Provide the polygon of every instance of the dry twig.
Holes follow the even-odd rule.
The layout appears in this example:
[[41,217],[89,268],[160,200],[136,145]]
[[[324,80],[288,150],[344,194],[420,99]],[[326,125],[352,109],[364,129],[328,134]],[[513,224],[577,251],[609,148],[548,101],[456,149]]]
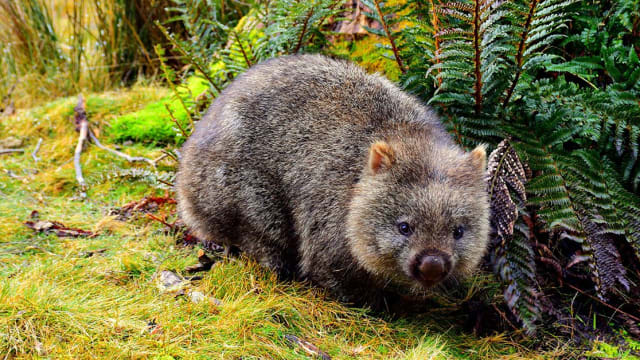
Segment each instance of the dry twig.
[[80,157],[84,144],[87,139],[87,135],[89,130],[89,125],[86,117],[85,102],[83,96],[79,94],[77,106],[74,108],[75,114],[75,118],[76,130],[80,132],[74,154],[74,166],[76,174],[76,178],[81,188],[81,196],[86,198],[86,183],[83,176],[80,161]]
[[[81,187],[82,197],[86,197],[86,183],[83,176],[80,161],[80,157],[85,141],[92,141],[99,148],[115,155],[123,158],[129,162],[145,162],[155,167],[157,163],[168,156],[165,152],[155,159],[151,159],[144,157],[131,156],[118,150],[112,149],[102,144],[90,128],[86,115],[85,102],[83,96],[79,94],[78,103],[74,109],[75,113],[75,117],[76,131],[79,131],[78,143],[74,153],[74,165],[76,173],[76,179]],[[41,144],[42,140],[41,138],[32,155],[35,161],[38,161],[36,154]]]
[[123,158],[129,162],[146,162],[155,167],[158,161],[162,160],[166,155],[162,155],[156,159],[151,159],[144,157],[134,157],[114,149],[112,149],[102,144],[91,130],[89,130],[89,135],[90,139],[95,145],[101,149],[109,152],[115,155]]
[[18,153],[21,153],[25,151],[24,149],[0,149],[0,154]]
[[182,134],[185,138],[188,138],[188,136],[185,130],[178,121],[175,117],[168,104],[165,104],[165,107],[170,116],[171,119],[174,124],[178,127]]
[[36,156],[40,148],[43,141],[42,137],[41,139],[40,137],[35,148],[31,155],[32,155],[32,157],[36,163],[38,162],[40,158]]

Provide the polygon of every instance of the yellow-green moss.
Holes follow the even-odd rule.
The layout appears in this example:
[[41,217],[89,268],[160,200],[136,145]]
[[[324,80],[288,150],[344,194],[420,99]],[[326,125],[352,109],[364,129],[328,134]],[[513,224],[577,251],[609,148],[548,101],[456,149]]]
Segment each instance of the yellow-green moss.
[[[184,128],[188,127],[188,114],[183,103],[188,106],[193,103],[198,96],[209,88],[208,82],[200,77],[192,76],[187,79],[183,85],[178,87],[178,94],[167,95],[159,101],[150,103],[142,109],[113,119],[108,134],[114,141],[121,142],[125,140],[130,140],[147,143],[181,143],[185,140],[182,132],[178,129],[167,110],[167,106],[176,120]],[[176,97],[181,96],[182,101]]]

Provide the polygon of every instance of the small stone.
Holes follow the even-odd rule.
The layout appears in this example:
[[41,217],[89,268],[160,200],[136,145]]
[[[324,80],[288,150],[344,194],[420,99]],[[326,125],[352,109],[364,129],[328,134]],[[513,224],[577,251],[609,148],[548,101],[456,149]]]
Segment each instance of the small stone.
[[206,297],[202,292],[196,291],[192,291],[187,294],[193,303],[199,303],[205,300],[206,298]]
[[124,141],[122,145],[125,146],[132,146],[134,144],[133,141],[129,140],[125,140],[127,141]]
[[21,147],[23,144],[23,140],[17,138],[12,136],[10,136],[0,140],[0,148],[4,148],[8,149],[17,148]]
[[222,301],[216,298],[212,298],[209,300],[211,304],[218,306],[221,306],[222,305]]
[[176,295],[184,295],[184,288],[187,282],[174,273],[167,270],[161,272],[159,277],[158,288],[163,292],[169,293],[173,293]]

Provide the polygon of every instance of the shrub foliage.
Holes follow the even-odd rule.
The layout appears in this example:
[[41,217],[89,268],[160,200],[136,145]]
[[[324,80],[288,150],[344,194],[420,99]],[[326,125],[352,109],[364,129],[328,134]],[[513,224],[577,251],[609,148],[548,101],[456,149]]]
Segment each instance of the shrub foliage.
[[[380,39],[379,45],[400,70],[400,85],[438,110],[455,140],[468,148],[483,142],[496,149],[490,159],[488,188],[491,195],[494,232],[488,261],[502,284],[504,301],[514,318],[531,334],[541,322],[560,317],[569,305],[556,289],[566,285],[599,304],[619,309],[612,317],[625,324],[639,315],[637,299],[639,292],[640,219],[638,145],[640,133],[640,74],[639,1],[630,0],[611,2],[560,0],[415,0],[386,2],[363,0],[364,12],[374,26],[364,27]],[[206,24],[219,37],[218,44],[225,44],[224,49],[205,52],[204,61],[226,63],[223,84],[258,61],[278,55],[327,49],[326,43],[333,35],[328,24],[339,20],[338,12],[350,11],[342,2],[326,0],[299,2],[276,0],[265,4],[255,3],[244,19],[253,23],[228,27],[216,20]],[[195,56],[204,54],[182,39]]]

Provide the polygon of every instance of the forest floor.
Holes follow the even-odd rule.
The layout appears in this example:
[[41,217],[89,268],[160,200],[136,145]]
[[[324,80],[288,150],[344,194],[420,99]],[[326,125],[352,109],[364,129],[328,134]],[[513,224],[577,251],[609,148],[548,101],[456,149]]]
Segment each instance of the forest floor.
[[[182,237],[151,217],[174,219],[175,206],[169,201],[137,211],[114,214],[113,210],[150,196],[165,196],[164,190],[149,185],[149,164],[130,164],[90,143],[82,153],[81,161],[88,188],[86,199],[79,195],[72,159],[78,136],[72,121],[77,98],[66,98],[0,118],[0,141],[10,137],[18,139],[22,153],[0,154],[0,357],[134,358],[307,359],[317,349],[334,359],[443,359],[460,358],[507,359],[603,357],[622,358],[616,347],[596,342],[586,353],[561,340],[540,346],[517,331],[480,336],[465,328],[467,313],[453,305],[415,316],[394,318],[342,305],[308,284],[279,282],[273,274],[245,258],[219,260],[211,269],[192,278],[185,268],[198,262],[199,246],[186,246],[177,241]],[[104,144],[115,146],[109,139],[109,122],[116,117],[136,110],[167,95],[166,89],[137,86],[130,89],[87,96],[88,119]],[[162,147],[151,144],[122,144],[122,151],[134,156],[159,157]],[[66,237],[54,228],[62,224],[70,228],[68,235],[84,235],[72,229],[91,231],[91,236]],[[176,166],[169,157],[158,164],[158,171],[168,171]],[[165,287],[168,271],[181,278],[169,288]],[[469,291],[486,285],[486,281],[479,277]],[[37,231],[24,225],[29,221],[39,224],[42,231]],[[41,138],[37,163],[31,155]]]

